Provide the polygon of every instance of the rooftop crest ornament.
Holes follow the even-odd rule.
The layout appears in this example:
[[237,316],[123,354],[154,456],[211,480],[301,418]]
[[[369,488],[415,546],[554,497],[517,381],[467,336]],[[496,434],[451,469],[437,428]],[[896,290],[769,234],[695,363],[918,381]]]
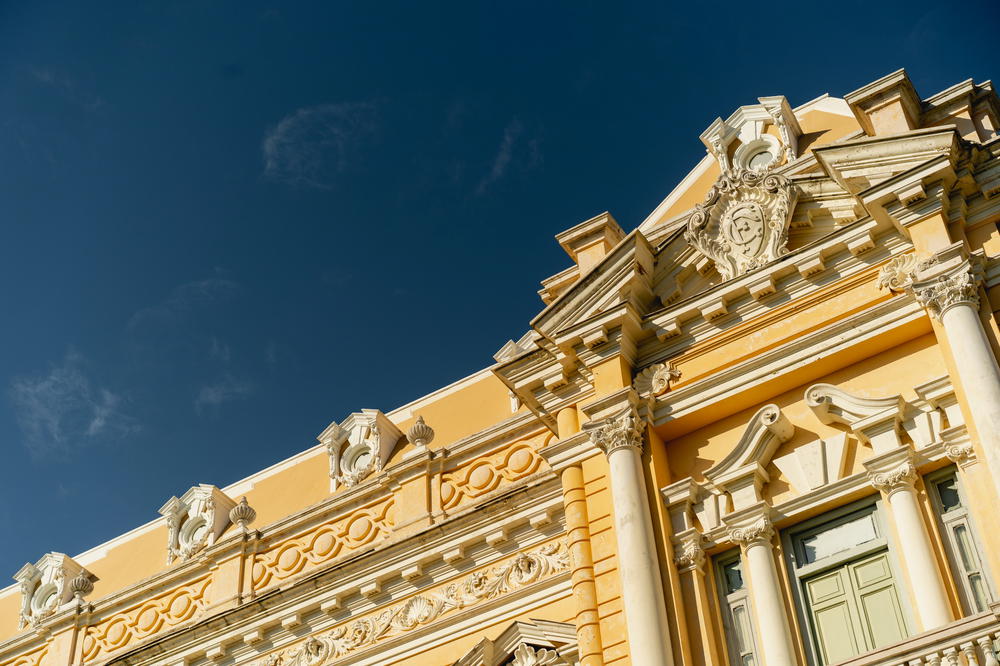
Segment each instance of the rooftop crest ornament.
[[767,170],[737,168],[723,172],[707,194],[703,203],[696,206],[688,221],[684,237],[701,253],[714,261],[722,277],[727,280],[746,273],[779,258],[787,252],[788,226],[790,216],[798,197],[798,189],[787,177]]

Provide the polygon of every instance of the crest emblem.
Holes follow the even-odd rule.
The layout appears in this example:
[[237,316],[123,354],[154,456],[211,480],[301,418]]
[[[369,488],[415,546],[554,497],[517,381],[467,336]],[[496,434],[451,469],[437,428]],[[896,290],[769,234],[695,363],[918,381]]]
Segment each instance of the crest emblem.
[[798,196],[798,190],[787,177],[765,171],[739,169],[724,172],[709,191],[703,203],[697,206],[689,219],[685,235],[689,243],[701,253],[714,261],[720,274],[727,280],[746,273],[778,258],[787,252],[787,229],[790,215]]

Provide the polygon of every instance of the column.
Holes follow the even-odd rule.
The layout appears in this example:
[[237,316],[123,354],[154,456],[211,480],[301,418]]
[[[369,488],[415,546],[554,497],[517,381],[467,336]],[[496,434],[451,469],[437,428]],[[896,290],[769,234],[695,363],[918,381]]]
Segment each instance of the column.
[[748,577],[748,587],[755,611],[757,632],[760,638],[759,645],[765,666],[792,666],[798,663],[782,589],[775,563],[772,542],[774,531],[770,518],[770,506],[760,503],[727,518],[725,522],[730,528],[730,539],[740,545],[743,567]]
[[589,524],[582,468],[581,464],[573,464],[564,469],[561,475],[563,489],[567,536],[572,572],[571,577],[574,597],[577,606],[576,625],[578,638],[579,660],[581,666],[600,666],[603,662],[603,653],[597,604],[597,598],[592,551],[590,541]]
[[624,610],[631,661],[638,666],[673,666],[673,659],[663,589],[654,541],[652,522],[641,460],[643,445],[642,424],[632,406],[619,415],[585,425],[592,442],[604,451],[608,459],[615,531]]
[[[973,275],[971,263],[960,244],[955,244],[916,265],[912,254],[900,257],[883,267],[884,284],[898,290],[906,288],[944,329],[946,339],[973,424],[997,489],[1000,494],[1000,369],[979,317],[978,279]],[[896,285],[888,282],[893,276],[898,276]]]
[[[709,588],[706,578],[706,557],[703,547],[703,537],[696,529],[690,528],[674,536],[675,559],[678,575],[682,580],[681,584],[690,583],[690,589],[695,601],[694,618],[689,615],[688,627],[696,626],[702,652],[700,663],[711,665],[722,663],[718,656],[713,623],[707,620],[715,611],[710,599]],[[695,663],[699,663],[697,655]]]
[[945,586],[942,573],[939,569],[930,537],[924,522],[917,493],[914,484],[918,475],[912,461],[912,453],[909,448],[903,447],[863,462],[872,485],[881,492],[890,506],[899,544],[899,557],[906,571],[916,604],[916,610],[922,631],[926,631],[949,624],[954,620],[952,608]]

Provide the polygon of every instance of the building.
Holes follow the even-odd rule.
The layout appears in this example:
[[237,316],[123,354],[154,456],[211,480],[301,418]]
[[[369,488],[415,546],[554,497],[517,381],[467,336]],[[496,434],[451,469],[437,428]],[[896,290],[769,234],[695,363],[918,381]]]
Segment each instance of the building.
[[158,519],[76,557],[51,552],[13,574],[16,583],[0,592],[0,666],[61,666],[69,664],[315,666],[330,664],[594,665],[998,664],[1000,545],[1000,379],[996,309],[1000,304],[1000,102],[991,84],[968,80],[922,100],[902,70],[840,98],[824,96],[793,109],[783,96],[762,98],[711,124],[700,137],[708,153],[638,228],[628,234],[605,212],[556,236],[573,265],[542,282],[543,307],[524,336],[502,347],[493,366],[393,411],[361,409],[323,430],[317,446],[226,488],[199,484],[165,501]]

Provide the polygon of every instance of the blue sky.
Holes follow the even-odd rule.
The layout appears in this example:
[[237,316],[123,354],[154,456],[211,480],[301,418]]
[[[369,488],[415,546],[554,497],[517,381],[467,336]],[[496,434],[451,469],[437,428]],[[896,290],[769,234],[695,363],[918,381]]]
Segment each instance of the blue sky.
[[1000,74],[993,33],[1000,23],[997,3],[853,2],[770,5],[585,3],[331,3],[221,2],[52,3],[40,1],[0,4],[0,270],[3,325],[0,329],[0,580],[50,550],[76,554],[150,520],[165,500],[199,482],[224,486],[310,446],[326,424],[364,406],[389,410],[492,363],[491,355],[539,310],[538,281],[569,265],[551,236],[605,209],[627,229],[634,228],[705,153],[696,136],[715,118],[764,95],[785,94],[795,106],[826,92],[841,95],[904,65],[924,96],[970,77],[980,81]]

